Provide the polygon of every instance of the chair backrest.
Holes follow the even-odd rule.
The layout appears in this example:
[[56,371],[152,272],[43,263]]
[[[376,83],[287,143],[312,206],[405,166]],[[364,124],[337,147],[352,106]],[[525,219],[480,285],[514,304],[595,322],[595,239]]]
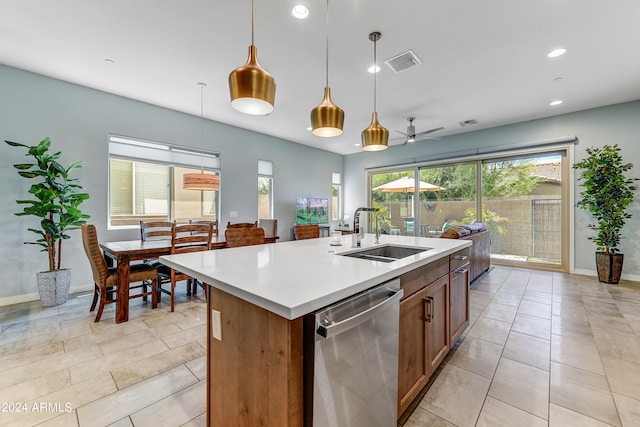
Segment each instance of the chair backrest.
[[277,219],[259,219],[258,222],[258,227],[263,228],[265,232],[265,236],[274,237],[278,235],[277,232]]
[[95,225],[91,224],[83,224],[81,227],[82,239],[85,252],[89,260],[95,284],[103,288],[106,284],[106,282],[109,272],[104,257],[100,249]]
[[257,227],[251,227],[249,228],[228,228],[225,232],[226,247],[235,247],[265,244],[265,236],[264,229]]
[[309,225],[296,225],[293,227],[295,240],[299,240],[315,238],[319,238],[320,234],[319,225],[315,224]]
[[164,239],[167,240],[171,238],[171,232],[174,222],[166,221],[147,221],[149,222],[140,221],[140,225],[141,241]]
[[256,221],[253,223],[237,223],[233,224],[229,221],[227,225],[227,228],[245,228],[258,227],[258,221]]
[[176,254],[210,250],[212,237],[213,224],[209,222],[208,224],[173,224],[171,232],[171,239],[172,245],[171,250],[171,254]]
[[189,220],[189,224],[211,224],[212,226],[212,236],[218,236],[218,220]]

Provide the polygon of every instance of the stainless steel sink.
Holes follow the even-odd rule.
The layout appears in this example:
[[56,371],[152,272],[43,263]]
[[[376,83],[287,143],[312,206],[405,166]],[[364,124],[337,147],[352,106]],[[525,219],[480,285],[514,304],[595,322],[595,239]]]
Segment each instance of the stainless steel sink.
[[356,258],[385,262],[392,262],[425,251],[430,250],[433,248],[412,247],[393,245],[382,245],[376,247],[352,251],[339,254],[339,255]]

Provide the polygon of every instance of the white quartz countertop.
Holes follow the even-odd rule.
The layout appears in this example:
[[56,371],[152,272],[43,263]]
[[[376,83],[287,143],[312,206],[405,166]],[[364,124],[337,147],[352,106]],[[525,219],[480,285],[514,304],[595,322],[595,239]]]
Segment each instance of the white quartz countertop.
[[342,246],[330,246],[330,237],[224,249],[159,257],[162,263],[192,276],[203,282],[279,315],[290,320],[312,312],[360,292],[471,245],[470,240],[380,235],[380,245],[390,244],[413,247],[426,247],[431,249],[390,263],[340,256],[336,254],[374,247],[374,235],[366,234],[361,248],[351,248],[352,235],[342,236]]

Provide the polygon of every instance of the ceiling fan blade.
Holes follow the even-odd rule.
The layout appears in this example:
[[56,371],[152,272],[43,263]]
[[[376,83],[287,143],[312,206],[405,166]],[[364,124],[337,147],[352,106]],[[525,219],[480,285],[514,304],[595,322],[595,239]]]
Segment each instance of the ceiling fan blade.
[[432,140],[440,140],[443,138],[435,136],[432,137],[428,136],[424,136],[422,137],[418,137],[414,140],[417,142],[417,141]]
[[397,130],[393,130],[396,132],[402,135],[404,136],[402,137],[406,137],[409,135],[405,133]]
[[417,133],[415,135],[416,139],[417,138],[423,135],[427,135],[431,133],[438,132],[436,131],[444,130],[444,127],[437,127],[439,128],[435,128]]

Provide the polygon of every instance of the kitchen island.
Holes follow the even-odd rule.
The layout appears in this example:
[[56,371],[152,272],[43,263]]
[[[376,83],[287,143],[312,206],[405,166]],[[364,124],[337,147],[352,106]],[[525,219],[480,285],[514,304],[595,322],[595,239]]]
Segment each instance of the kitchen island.
[[379,245],[374,245],[374,236],[367,234],[360,249],[388,244],[429,249],[392,262],[369,261],[340,255],[356,250],[351,247],[352,235],[342,236],[342,246],[330,246],[330,237],[160,257],[161,262],[210,285],[208,295],[208,354],[207,377],[208,386],[207,407],[208,426],[256,425],[301,426],[305,423],[303,391],[303,316],[392,279],[404,276],[446,258],[448,274],[448,257],[471,244],[467,241],[400,236],[381,236]]

